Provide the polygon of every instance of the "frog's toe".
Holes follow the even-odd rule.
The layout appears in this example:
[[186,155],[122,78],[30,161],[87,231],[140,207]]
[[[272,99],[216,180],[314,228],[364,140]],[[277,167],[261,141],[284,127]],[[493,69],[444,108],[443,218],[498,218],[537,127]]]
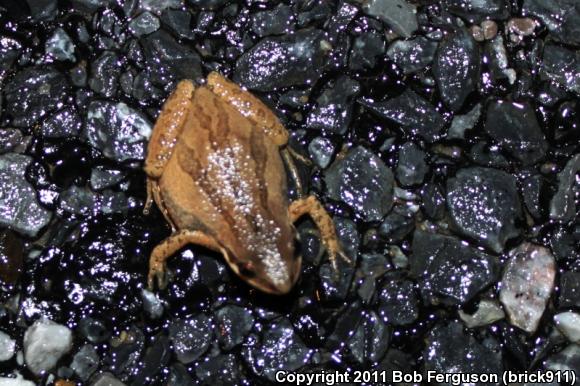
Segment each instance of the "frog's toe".
[[154,290],[155,284],[156,284],[158,289],[166,289],[168,282],[164,264],[159,264],[151,266],[149,271],[148,278],[148,286],[150,290]]

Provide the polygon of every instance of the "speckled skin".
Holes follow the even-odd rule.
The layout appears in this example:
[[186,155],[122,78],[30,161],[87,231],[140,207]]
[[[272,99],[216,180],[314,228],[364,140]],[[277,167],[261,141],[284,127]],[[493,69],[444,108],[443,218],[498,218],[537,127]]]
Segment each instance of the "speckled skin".
[[275,115],[255,97],[216,73],[210,73],[206,85],[197,88],[189,81],[182,81],[167,101],[157,121],[149,143],[145,169],[148,176],[147,186],[148,190],[147,211],[153,199],[173,228],[173,234],[153,250],[150,261],[149,287],[156,277],[160,286],[165,284],[165,260],[186,244],[197,244],[222,253],[232,270],[253,286],[268,293],[283,294],[289,292],[300,274],[301,258],[295,255],[294,245],[295,231],[292,223],[303,214],[310,214],[320,229],[323,241],[333,262],[340,251],[332,220],[317,200],[311,196],[288,204],[286,174],[280,150],[285,151],[288,134]]

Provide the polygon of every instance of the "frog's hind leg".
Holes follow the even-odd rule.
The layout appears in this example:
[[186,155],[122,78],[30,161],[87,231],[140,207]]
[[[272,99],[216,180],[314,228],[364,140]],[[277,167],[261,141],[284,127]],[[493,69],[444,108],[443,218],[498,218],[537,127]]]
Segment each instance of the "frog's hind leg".
[[201,231],[183,230],[169,236],[153,249],[150,257],[148,279],[148,288],[153,289],[155,281],[160,289],[166,288],[167,283],[165,271],[166,269],[166,260],[187,244],[193,244],[201,246],[211,250],[224,253],[223,249],[213,237]]
[[344,254],[338,240],[333,222],[330,216],[319,201],[313,196],[309,196],[297,200],[291,203],[288,210],[291,221],[294,222],[303,215],[308,214],[312,219],[320,231],[322,241],[328,253],[329,258],[335,270],[337,270],[337,257],[341,258],[350,264],[352,264],[351,260]]
[[162,175],[165,165],[171,156],[189,112],[192,104],[191,100],[195,87],[193,83],[189,80],[184,80],[179,82],[176,88],[165,103],[153,129],[153,132],[148,145],[144,169],[149,178],[157,179]]

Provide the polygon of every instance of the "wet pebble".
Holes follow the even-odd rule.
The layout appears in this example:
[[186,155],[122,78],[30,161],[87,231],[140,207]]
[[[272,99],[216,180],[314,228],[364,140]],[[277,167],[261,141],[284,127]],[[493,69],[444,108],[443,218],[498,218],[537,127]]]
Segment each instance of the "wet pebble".
[[11,338],[8,334],[0,330],[0,362],[6,361],[12,358],[15,352],[16,346],[16,341]]
[[530,333],[534,333],[537,328],[553,290],[556,270],[555,260],[548,248],[526,242],[509,252],[509,258],[503,275],[500,293],[500,299],[508,315],[510,323]]
[[228,305],[221,308],[215,313],[216,319],[216,330],[218,335],[218,339],[222,348],[227,351],[242,343],[245,338],[251,330],[254,323],[254,318],[248,309],[234,305]]
[[512,102],[499,100],[491,102],[487,107],[485,130],[493,139],[513,157],[526,165],[534,164],[544,157],[548,147],[545,137],[536,118],[533,107],[529,103],[523,102]]
[[82,121],[75,107],[67,107],[55,113],[43,121],[41,128],[42,136],[49,138],[58,138],[79,136],[82,125]]
[[412,247],[413,253],[410,259],[411,273],[419,282],[423,297],[434,305],[441,301],[447,304],[466,304],[479,293],[497,280],[499,272],[499,265],[496,258],[467,245],[457,238],[430,233],[420,230],[415,230],[413,237]]
[[7,230],[0,232],[0,289],[4,286],[5,290],[15,285],[18,281],[22,273],[24,263],[23,256],[24,246],[22,241],[12,231]]
[[107,326],[100,320],[88,317],[82,319],[79,323],[78,332],[85,338],[90,342],[97,344],[98,343],[102,343],[106,341],[110,338],[111,334]]
[[146,35],[156,31],[160,28],[160,21],[156,16],[149,12],[143,12],[135,18],[129,23],[129,29],[133,35],[138,37]]
[[81,347],[79,351],[74,355],[73,360],[70,367],[75,373],[82,381],[86,382],[93,373],[97,370],[100,363],[100,358],[93,345],[88,344]]
[[418,28],[416,12],[415,8],[405,0],[371,0],[369,1],[361,1],[363,11],[368,15],[376,17],[392,28],[394,32],[404,37],[410,37]]
[[358,82],[353,80],[346,76],[341,76],[333,82],[329,84],[322,93],[316,100],[316,106],[308,115],[306,119],[306,127],[313,129],[321,130],[334,133],[341,135],[345,134],[349,127],[351,119],[354,100],[360,92],[360,86]]
[[541,66],[540,71],[543,76],[553,81],[567,90],[580,94],[580,52],[568,49],[552,43],[548,43],[544,46],[543,55],[543,66]]
[[365,312],[362,319],[351,338],[346,344],[357,362],[362,363],[368,362],[375,363],[383,358],[389,346],[391,331],[391,327],[386,324],[374,311]]
[[477,44],[470,34],[465,29],[458,29],[444,40],[440,43],[435,55],[433,68],[433,72],[442,99],[452,110],[457,111],[463,106],[465,100],[476,88],[479,76],[481,58],[479,49]]
[[0,377],[0,386],[35,386],[35,382],[29,381],[25,379],[19,374],[15,377]]
[[195,373],[197,377],[203,384],[224,385],[244,384],[247,380],[242,376],[240,368],[241,366],[236,356],[232,354],[226,354],[204,359],[196,366]]
[[22,132],[18,129],[12,128],[4,128],[0,130],[0,154],[6,153],[13,149],[22,144],[23,138]]
[[432,329],[427,338],[427,346],[424,351],[425,367],[425,371],[434,371],[438,373],[488,373],[496,374],[501,378],[503,368],[502,363],[502,357],[499,344],[491,339],[487,342],[479,342],[472,336],[464,332],[463,327],[459,322],[454,321],[449,323],[441,324]]
[[580,153],[568,161],[563,170],[558,175],[558,188],[550,203],[550,218],[561,221],[568,221],[575,217],[577,200],[574,193],[573,187],[576,181],[577,181],[576,176],[580,169]]
[[476,104],[470,111],[465,114],[459,115],[454,116],[450,127],[447,134],[447,139],[465,139],[465,132],[474,128],[478,121],[481,115],[482,108],[481,104]]
[[378,297],[379,301],[379,312],[381,316],[386,322],[397,326],[410,324],[416,321],[419,315],[419,300],[415,291],[415,285],[409,280],[387,280],[381,289]]
[[521,204],[515,178],[511,175],[499,170],[479,167],[471,167],[458,170],[456,175],[447,181],[447,203],[451,217],[455,226],[462,234],[476,239],[481,244],[498,253],[503,250],[506,241],[519,235],[521,231],[516,222],[522,218]]
[[72,62],[76,61],[74,53],[75,49],[75,46],[69,35],[61,28],[57,28],[52,36],[47,40],[45,49],[47,54],[48,54],[56,60],[63,61],[67,60]]
[[41,319],[36,322],[26,330],[23,341],[24,355],[27,367],[35,374],[39,375],[53,368],[61,357],[70,351],[73,339],[71,331],[65,326],[58,324],[46,319]]
[[349,60],[349,68],[355,71],[374,68],[385,52],[385,40],[381,34],[373,32],[368,32],[355,38],[352,44]]
[[559,306],[562,309],[570,307],[580,308],[580,273],[578,272],[568,271],[563,273],[560,278],[560,283]]
[[143,308],[149,317],[153,319],[158,319],[163,315],[164,309],[163,303],[158,295],[145,289],[141,289],[141,295],[143,303]]
[[116,94],[118,86],[118,81],[122,67],[122,62],[120,57],[115,53],[111,51],[106,51],[91,64],[91,75],[88,81],[90,88],[94,91],[106,97],[111,97]]
[[405,74],[413,73],[422,70],[431,64],[437,48],[437,42],[426,39],[425,37],[420,36],[415,38],[406,40],[397,40],[390,44],[387,51],[387,56],[401,68]]
[[90,385],[93,386],[125,386],[125,384],[119,380],[112,374],[107,372],[103,372],[103,373],[98,374],[92,381]]
[[145,156],[145,146],[152,132],[152,125],[148,119],[140,112],[128,106],[124,102],[116,103],[100,101],[95,101],[90,103],[87,114],[87,126],[86,131],[90,144],[103,152],[104,155],[120,162],[127,160],[143,160]]
[[427,101],[410,89],[406,89],[403,93],[396,97],[388,99],[384,101],[377,101],[366,98],[361,99],[360,103],[374,113],[381,117],[400,125],[404,134],[413,137],[417,136],[422,138],[429,142],[434,142],[438,139],[445,124],[444,120],[440,113]]
[[547,370],[560,371],[573,371],[577,374],[580,370],[580,345],[576,344],[570,344],[562,350],[552,355],[544,361],[544,365]]
[[380,158],[362,146],[357,146],[349,151],[344,158],[335,160],[325,172],[325,180],[329,195],[332,199],[344,202],[357,212],[365,221],[378,221],[391,209],[393,197],[393,174]]
[[306,365],[312,355],[312,351],[304,344],[302,340],[294,331],[290,322],[284,318],[280,318],[265,327],[261,339],[256,337],[247,341],[244,345],[243,356],[249,366],[255,374],[266,378],[271,381],[275,381],[275,373],[281,370],[286,371],[295,371]]
[[332,142],[328,139],[323,137],[315,137],[309,144],[308,149],[310,156],[312,160],[319,168],[324,169],[329,165],[332,159],[334,152],[334,146]]
[[115,169],[107,168],[103,166],[97,166],[91,170],[90,185],[93,190],[97,191],[109,188],[114,186],[125,179],[126,177],[125,173],[119,169]]
[[557,328],[563,333],[570,342],[577,343],[580,341],[580,315],[574,312],[564,312],[558,314],[554,316],[554,323]]
[[0,156],[0,224],[26,236],[35,237],[39,232],[43,228],[49,223],[52,217],[52,213],[39,205],[36,195],[36,192],[24,177],[26,169],[33,159],[28,156],[12,153],[8,153]]
[[253,31],[257,36],[262,37],[272,35],[277,35],[290,32],[294,30],[295,21],[294,12],[290,6],[283,4],[279,4],[278,6],[270,10],[263,11],[254,13],[251,18],[251,27]]
[[62,103],[67,100],[69,89],[69,85],[66,77],[51,66],[33,66],[20,70],[4,87],[4,95],[6,102],[6,106],[5,110],[12,118],[13,125],[19,127],[24,127],[31,126],[44,116],[60,107]]
[[198,315],[183,319],[177,319],[173,320],[170,326],[169,333],[173,344],[173,348],[178,360],[182,363],[187,364],[193,362],[206,352],[209,347],[213,335],[212,330],[212,321],[206,314],[198,314]]
[[404,186],[410,186],[419,184],[423,182],[425,175],[428,171],[428,167],[425,160],[426,156],[425,152],[412,142],[407,142],[402,145],[399,151],[399,157],[396,170],[396,175],[399,182]]
[[565,0],[524,0],[522,10],[524,14],[534,16],[540,19],[548,29],[553,38],[561,42],[577,46],[580,45],[580,8],[576,2]]
[[486,19],[499,20],[503,20],[507,18],[510,10],[508,1],[504,0],[449,0],[444,3],[445,8],[454,14],[466,19],[471,23],[477,22],[478,23]]
[[483,299],[478,303],[476,313],[469,314],[460,309],[458,313],[461,319],[468,328],[475,328],[488,325],[504,318],[505,314],[498,302],[493,300]]
[[323,64],[326,54],[323,42],[323,32],[316,29],[310,28],[296,31],[294,34],[277,37],[268,37],[261,40],[254,46],[243,54],[237,61],[233,77],[234,81],[252,90],[265,91],[297,85],[312,84],[318,79],[321,74]]

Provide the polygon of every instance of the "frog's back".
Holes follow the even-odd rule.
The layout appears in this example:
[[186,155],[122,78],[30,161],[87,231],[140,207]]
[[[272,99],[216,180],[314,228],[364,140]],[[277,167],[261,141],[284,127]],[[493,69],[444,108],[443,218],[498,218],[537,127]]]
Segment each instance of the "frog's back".
[[240,258],[247,254],[256,253],[255,247],[260,246],[263,250],[273,249],[286,250],[278,244],[293,241],[293,230],[288,218],[287,184],[285,171],[278,147],[236,110],[217,97],[205,87],[196,89],[186,125],[160,180],[160,185],[164,202],[177,228],[202,230],[213,235],[227,249]]

